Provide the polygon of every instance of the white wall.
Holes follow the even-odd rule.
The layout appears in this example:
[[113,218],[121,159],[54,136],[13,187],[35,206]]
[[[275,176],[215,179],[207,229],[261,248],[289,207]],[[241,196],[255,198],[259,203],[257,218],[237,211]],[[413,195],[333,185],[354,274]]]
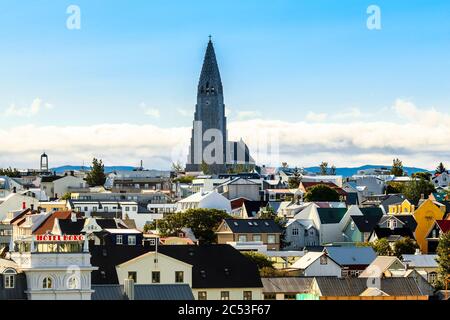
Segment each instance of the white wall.
[[0,220],[2,220],[6,218],[8,212],[21,210],[23,205],[24,201],[26,205],[26,208],[30,208],[31,204],[33,204],[35,209],[37,209],[39,204],[39,201],[35,198],[18,194],[16,193],[17,194],[10,195],[4,202],[0,204]]
[[318,259],[307,268],[304,272],[304,276],[310,277],[313,276],[333,276],[340,277],[341,275],[341,267],[338,265],[328,257],[327,258],[327,264],[324,265],[320,264],[320,258]]

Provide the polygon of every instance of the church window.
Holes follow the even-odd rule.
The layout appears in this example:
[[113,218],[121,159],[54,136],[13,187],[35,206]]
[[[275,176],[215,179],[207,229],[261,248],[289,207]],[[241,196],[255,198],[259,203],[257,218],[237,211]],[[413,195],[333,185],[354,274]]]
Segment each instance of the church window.
[[42,285],[43,289],[52,289],[53,287],[52,281],[53,282],[51,277],[45,277],[43,280]]

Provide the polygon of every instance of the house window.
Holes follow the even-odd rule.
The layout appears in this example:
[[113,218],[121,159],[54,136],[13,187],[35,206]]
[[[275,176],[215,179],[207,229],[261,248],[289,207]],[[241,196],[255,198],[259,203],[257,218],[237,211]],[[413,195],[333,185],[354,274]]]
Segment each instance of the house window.
[[229,291],[221,291],[221,300],[230,300],[230,295]]
[[264,300],[276,300],[276,294],[264,294]]
[[388,221],[388,228],[392,229],[393,231],[396,227],[397,229],[397,221],[393,219],[392,219]]
[[355,224],[353,220],[351,223],[350,229],[353,231],[355,230]]
[[152,283],[160,283],[160,271],[153,271],[152,274]]
[[97,212],[97,208],[95,205],[92,209],[93,212]]
[[276,235],[272,234],[269,234],[268,237],[268,244],[275,244],[276,242]]
[[136,236],[132,235],[134,236],[128,236],[128,245],[136,245]]
[[15,286],[15,278],[16,272],[12,270],[6,270],[4,274],[4,285],[5,289],[13,289]]
[[437,273],[435,272],[430,272],[428,276],[428,282],[432,284],[434,284],[437,279]]
[[247,242],[247,235],[239,235],[238,238],[238,242]]
[[137,272],[133,271],[129,271],[131,272],[128,272],[128,279],[133,280],[135,284],[137,281]]
[[326,265],[328,264],[328,260],[326,256],[327,255],[322,255],[320,258],[320,264],[322,265]]
[[133,206],[135,207],[132,207],[133,211],[137,211],[137,207]]
[[243,294],[243,300],[252,300],[252,291],[244,291]]
[[207,292],[205,291],[199,291],[198,294],[198,300],[207,300]]
[[87,212],[88,211],[88,207],[84,207],[84,211]]
[[123,236],[121,235],[117,235],[116,238],[116,244],[118,245],[122,245],[123,243]]
[[253,237],[253,241],[258,241],[258,242],[262,241],[262,238],[260,234],[254,234]]
[[292,231],[292,235],[296,236],[300,233],[299,232],[298,228],[294,228]]
[[183,283],[184,281],[184,272],[182,271],[175,271],[175,282],[178,283]]
[[108,212],[109,208],[108,210],[108,207],[105,206],[104,208],[104,212]]
[[52,278],[48,277],[45,277],[42,282],[42,288],[45,289],[51,289],[53,288],[52,283]]
[[294,294],[285,294],[284,296],[284,300],[296,300],[296,295]]
[[128,207],[125,207],[125,211],[128,211],[126,212],[130,211],[130,207],[126,206]]

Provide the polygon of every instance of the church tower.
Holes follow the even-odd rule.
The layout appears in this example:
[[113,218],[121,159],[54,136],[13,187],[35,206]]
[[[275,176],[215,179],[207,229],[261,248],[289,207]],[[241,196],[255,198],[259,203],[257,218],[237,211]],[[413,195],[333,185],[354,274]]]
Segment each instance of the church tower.
[[[194,124],[192,132],[191,142],[187,164],[186,171],[201,171],[202,163],[206,163],[210,171],[216,173],[223,173],[226,168],[228,140],[227,139],[227,134],[223,88],[213,44],[210,37],[206,51],[198,85],[197,94],[197,102],[194,117]],[[214,148],[210,147],[213,143]]]

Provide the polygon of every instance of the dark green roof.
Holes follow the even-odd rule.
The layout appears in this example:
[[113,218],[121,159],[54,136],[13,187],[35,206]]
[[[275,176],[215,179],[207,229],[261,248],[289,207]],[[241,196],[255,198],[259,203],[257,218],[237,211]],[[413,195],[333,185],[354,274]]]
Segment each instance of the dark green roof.
[[383,213],[380,207],[363,207],[365,208],[360,208],[360,210],[363,214],[365,216],[378,217],[382,218],[380,217],[384,214]]
[[340,222],[344,216],[347,211],[347,208],[318,208],[317,210],[322,224],[336,224]]

